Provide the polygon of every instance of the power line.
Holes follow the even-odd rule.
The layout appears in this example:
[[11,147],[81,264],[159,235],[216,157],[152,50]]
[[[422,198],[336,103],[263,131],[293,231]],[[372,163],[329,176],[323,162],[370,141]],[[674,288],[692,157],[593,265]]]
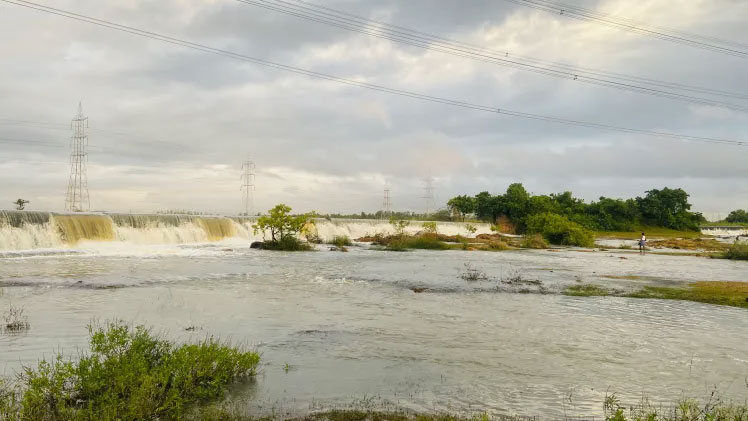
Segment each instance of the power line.
[[543,11],[561,15],[576,19],[598,23],[607,26],[652,37],[663,40],[746,59],[748,55],[748,45],[733,41],[723,40],[718,38],[699,35],[646,24],[629,19],[600,13],[579,7],[543,0],[505,0],[505,1]]
[[78,14],[22,0],[0,0],[7,3],[13,4],[104,27],[208,53],[253,63],[268,67],[353,86],[431,102],[504,115],[567,125],[658,137],[674,139],[727,144],[739,146],[748,146],[748,142],[699,136],[678,134],[661,131],[653,131],[556,117],[523,112],[465,102],[408,91],[330,75],[241,54],[142,30],[136,28]]
[[735,98],[748,99],[748,95],[731,93],[699,87],[691,87],[681,84],[595,70],[579,68],[573,66],[514,55],[510,57],[509,52],[502,53],[395,25],[371,20],[334,9],[298,0],[292,3],[282,0],[235,0],[241,3],[255,6],[316,22],[433,51],[437,51],[456,56],[541,74],[611,88],[705,105],[722,107],[739,111],[748,112],[748,107],[640,85],[634,83]]

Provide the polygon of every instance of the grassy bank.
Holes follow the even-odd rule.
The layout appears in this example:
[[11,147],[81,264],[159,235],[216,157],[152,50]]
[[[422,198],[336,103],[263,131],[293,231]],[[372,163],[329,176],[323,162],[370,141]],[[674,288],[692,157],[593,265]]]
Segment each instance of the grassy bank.
[[133,328],[121,322],[116,322],[97,327],[89,326],[90,340],[88,353],[80,353],[78,360],[68,360],[60,353],[50,360],[41,360],[36,367],[25,367],[14,383],[7,380],[0,381],[0,419],[12,421],[29,420],[135,420],[152,419],[175,420],[182,419],[200,404],[220,400],[231,383],[254,376],[259,362],[259,354],[225,344],[211,338],[194,344],[177,345],[157,337],[149,330],[141,326]]
[[646,286],[633,292],[612,291],[601,286],[592,284],[574,285],[565,289],[563,294],[571,296],[617,296],[633,298],[647,298],[691,301],[719,305],[748,308],[748,282],[710,282],[706,281],[692,283],[682,288]]

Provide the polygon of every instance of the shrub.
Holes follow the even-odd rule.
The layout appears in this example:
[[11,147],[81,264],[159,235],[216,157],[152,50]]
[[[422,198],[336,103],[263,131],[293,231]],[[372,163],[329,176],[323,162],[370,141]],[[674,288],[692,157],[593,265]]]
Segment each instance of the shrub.
[[401,236],[394,239],[387,244],[387,250],[396,251],[401,251],[407,249],[418,249],[441,250],[449,249],[448,245],[434,237],[430,236]]
[[341,236],[334,236],[332,240],[327,243],[333,245],[334,245],[339,248],[341,248],[347,246],[352,246],[352,242],[348,236],[343,235]]
[[534,214],[527,219],[527,229],[529,233],[536,233],[540,234],[552,244],[567,245],[585,247],[594,247],[594,233],[560,215],[550,213]]
[[501,251],[510,249],[509,245],[505,242],[501,240],[490,240],[486,245],[486,249],[497,251]]
[[427,222],[423,222],[422,226],[425,233],[432,234],[437,234],[437,223],[433,221],[429,221]]
[[548,247],[548,245],[542,235],[538,234],[531,234],[533,235],[528,235],[524,237],[520,245],[523,248],[540,249],[544,249]]
[[738,260],[748,260],[748,244],[734,243],[736,244],[731,245],[729,249],[725,253],[725,257],[729,259]]
[[43,420],[72,419],[112,419],[129,420],[152,419],[181,419],[194,404],[222,398],[228,385],[236,380],[254,375],[259,361],[259,354],[223,344],[211,338],[195,344],[175,345],[154,335],[142,325],[133,329],[121,322],[114,322],[102,327],[90,327],[90,354],[83,354],[78,362],[65,361],[60,353],[51,361],[42,360],[36,368],[26,367],[19,377],[20,384],[10,393],[0,387],[0,411],[5,411],[3,419]]
[[270,250],[285,251],[308,251],[313,249],[308,243],[303,242],[297,238],[292,236],[284,236],[280,240],[272,242],[274,241],[263,242],[262,249]]

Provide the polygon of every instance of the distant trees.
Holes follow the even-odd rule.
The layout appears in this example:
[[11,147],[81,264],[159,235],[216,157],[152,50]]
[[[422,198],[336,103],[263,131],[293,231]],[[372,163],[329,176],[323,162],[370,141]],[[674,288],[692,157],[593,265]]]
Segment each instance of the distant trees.
[[[469,209],[467,203],[472,202],[473,212],[477,218],[494,224],[500,216],[507,219],[521,232],[527,231],[530,216],[540,214],[549,214],[560,215],[570,222],[589,230],[612,231],[631,231],[643,225],[659,226],[679,230],[695,230],[704,219],[701,214],[690,211],[689,195],[683,190],[667,188],[649,190],[644,197],[623,200],[604,197],[590,203],[575,197],[569,191],[547,195],[530,195],[521,183],[514,183],[509,186],[504,194],[493,195],[486,191],[479,193],[471,198],[467,196],[457,196],[449,200],[448,205],[462,216],[462,209]],[[735,214],[740,219],[742,214]]]
[[731,211],[725,220],[725,221],[735,223],[748,223],[748,211],[741,209],[736,209],[738,210]]
[[18,199],[12,203],[16,206],[16,210],[24,210],[26,204],[31,203],[27,200],[25,200],[21,198]]

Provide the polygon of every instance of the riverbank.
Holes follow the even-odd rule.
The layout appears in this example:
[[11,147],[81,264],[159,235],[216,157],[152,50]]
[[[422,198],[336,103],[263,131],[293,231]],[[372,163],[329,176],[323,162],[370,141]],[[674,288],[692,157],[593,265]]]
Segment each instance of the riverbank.
[[[628,291],[617,289],[611,289],[595,284],[572,285],[566,288],[563,293],[570,296],[589,297],[612,296],[631,298],[676,300],[696,302],[744,308],[748,309],[748,282],[732,282],[704,281],[692,283],[682,287],[646,286],[634,291]],[[637,280],[636,276],[631,276],[624,279]]]

